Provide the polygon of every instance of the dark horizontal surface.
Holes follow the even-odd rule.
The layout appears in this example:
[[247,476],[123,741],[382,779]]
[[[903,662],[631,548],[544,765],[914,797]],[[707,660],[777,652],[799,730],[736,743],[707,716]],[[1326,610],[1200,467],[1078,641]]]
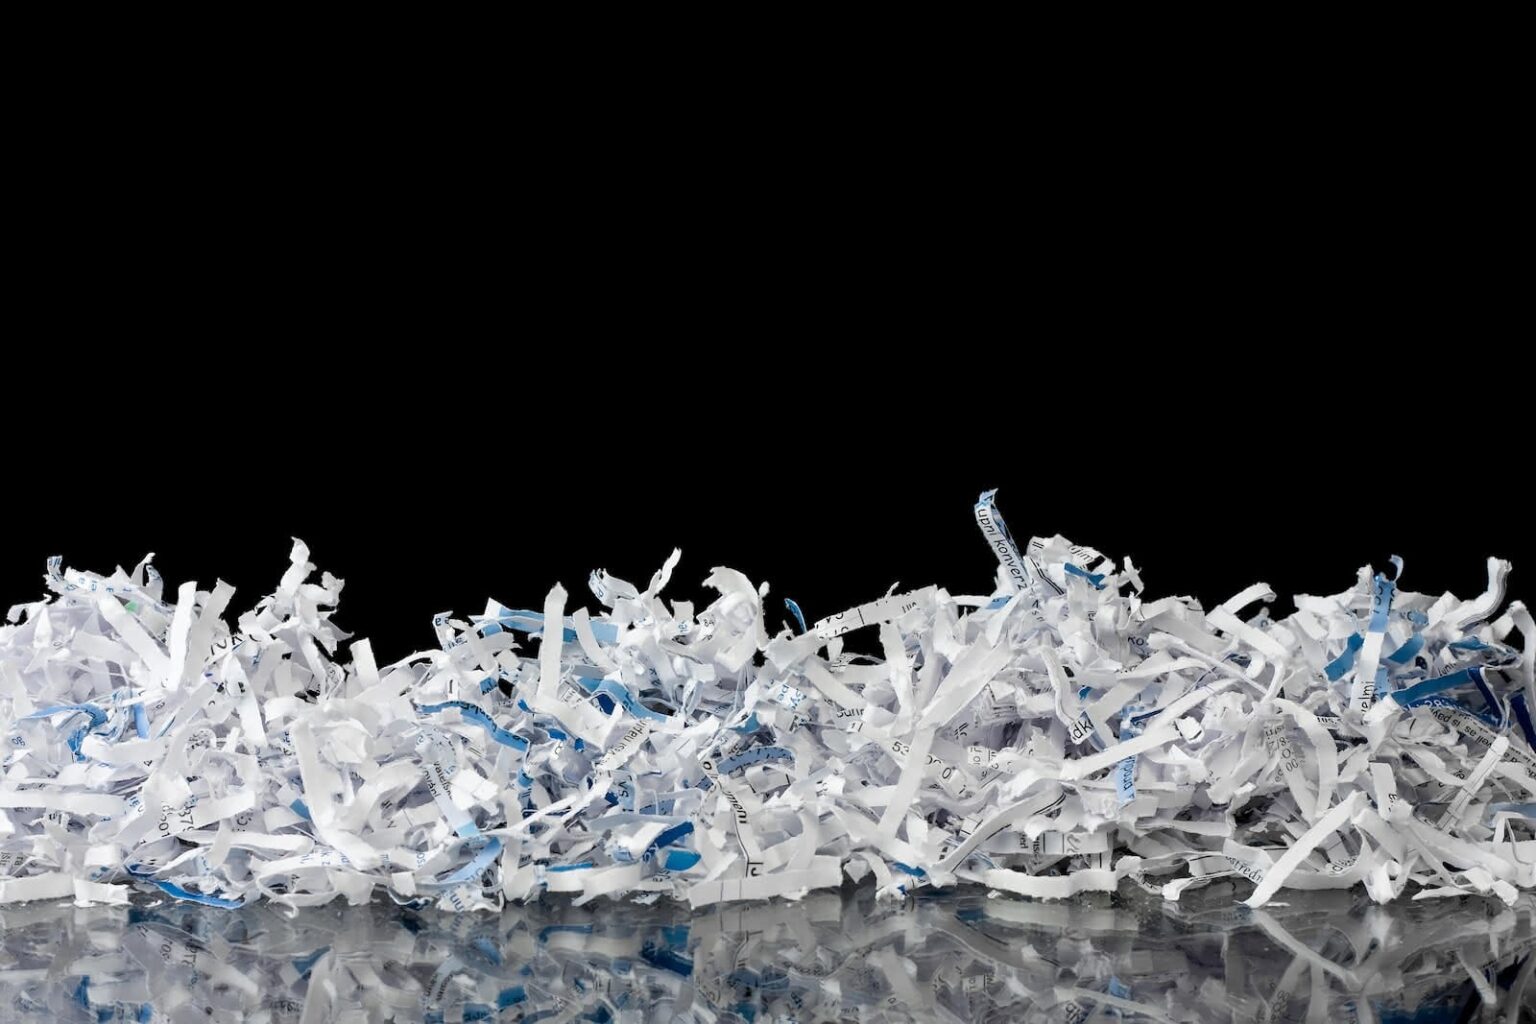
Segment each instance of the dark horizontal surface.
[[1536,984],[1532,983],[1536,906],[1527,895],[1513,908],[1476,898],[1374,906],[1342,893],[1298,893],[1256,912],[1233,904],[1234,887],[1222,882],[1170,904],[1135,890],[1053,904],[963,893],[877,904],[868,888],[815,894],[803,900],[692,911],[678,905],[595,904],[581,908],[554,900],[482,914],[421,913],[386,904],[309,908],[290,917],[268,905],[232,911],[174,902],[88,909],[38,904],[0,907],[0,1014],[7,1020],[505,1021],[543,1019],[602,1021],[1071,1021],[1120,1019],[1188,1022],[1373,1020],[1385,1024],[1523,1020],[1536,1011]]

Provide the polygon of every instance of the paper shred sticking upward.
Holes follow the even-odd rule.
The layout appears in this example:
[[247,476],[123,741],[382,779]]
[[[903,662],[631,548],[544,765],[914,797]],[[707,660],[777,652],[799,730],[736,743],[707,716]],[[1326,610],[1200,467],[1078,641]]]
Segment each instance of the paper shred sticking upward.
[[[1472,600],[1403,591],[1401,559],[1388,576],[1362,568],[1353,587],[1328,597],[1297,596],[1295,613],[1277,622],[1261,606],[1276,596],[1260,583],[1207,613],[1189,598],[1144,599],[1141,572],[1056,536],[1017,545],[988,491],[974,514],[998,565],[994,592],[972,598],[931,586],[880,597],[807,626],[800,606],[776,636],[781,606],[737,571],[717,567],[705,581],[720,597],[701,610],[661,597],[679,560],[676,551],[643,591],[600,570],[589,580],[598,610],[554,587],[538,612],[489,603],[475,619],[434,618],[439,647],[385,666],[330,622],[343,582],[316,571],[300,541],[275,593],[227,625],[232,587],[183,585],[169,604],[149,563],[105,577],[47,564],[51,599],[13,608],[0,634],[0,713],[7,749],[0,789],[0,903],[72,897],[79,904],[122,902],[136,890],[226,908],[264,900],[291,907],[376,896],[467,912],[563,891],[576,900],[672,897],[694,904],[786,898],[869,878],[883,896],[965,883],[1050,899],[1136,884],[1170,899],[1219,877],[1247,879],[1254,908],[1290,889],[1362,888],[1376,902],[1472,892],[1510,901],[1536,885],[1536,625],[1522,603],[1504,604],[1509,563],[1490,558],[1488,591]],[[848,654],[844,634],[863,629],[882,657]]]

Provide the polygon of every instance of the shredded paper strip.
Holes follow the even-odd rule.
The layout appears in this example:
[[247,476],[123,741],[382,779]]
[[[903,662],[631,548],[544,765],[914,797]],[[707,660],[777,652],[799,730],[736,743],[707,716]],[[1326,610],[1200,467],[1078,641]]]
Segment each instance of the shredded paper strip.
[[140,890],[219,907],[367,902],[381,890],[399,903],[467,912],[559,891],[581,904],[600,897],[692,903],[789,898],[870,878],[881,896],[967,883],[1042,899],[1135,885],[1171,900],[1216,878],[1246,878],[1252,908],[1290,889],[1362,889],[1376,902],[1477,892],[1508,902],[1536,884],[1536,627],[1522,603],[1504,604],[1509,562],[1489,558],[1487,591],[1471,600],[1401,590],[1402,560],[1330,596],[1296,596],[1294,614],[1276,621],[1265,608],[1277,596],[1260,583],[1207,611],[1189,597],[1144,598],[1140,572],[1057,536],[1016,544],[988,491],[974,517],[998,564],[993,593],[963,596],[933,585],[885,596],[814,622],[728,567],[703,581],[720,596],[704,608],[662,597],[680,558],[676,551],[643,589],[598,570],[589,580],[597,611],[553,588],[538,611],[490,603],[477,618],[434,617],[438,646],[387,666],[330,622],[343,582],[315,571],[301,542],[275,592],[228,625],[232,587],[185,584],[169,596],[149,560],[107,577],[48,564],[50,599],[12,608],[0,635],[0,715],[8,748],[0,791],[0,903],[72,897],[78,904],[123,903]]

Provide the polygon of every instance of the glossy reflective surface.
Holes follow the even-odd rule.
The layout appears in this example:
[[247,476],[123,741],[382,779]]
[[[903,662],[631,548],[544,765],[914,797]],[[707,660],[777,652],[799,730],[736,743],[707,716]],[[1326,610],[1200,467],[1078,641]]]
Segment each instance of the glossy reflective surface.
[[0,1020],[126,1021],[802,1021],[1323,1021],[1438,1022],[1536,1019],[1536,897],[1509,908],[1483,900],[1429,901],[1384,909],[1339,893],[1292,894],[1289,903],[1251,912],[1233,904],[1234,891],[1215,887],[1170,905],[1133,889],[1114,898],[1046,904],[952,892],[898,904],[875,902],[871,893],[823,894],[795,903],[690,911],[670,905],[572,907],[554,902],[475,916],[411,911],[389,905],[308,909],[294,917],[266,908],[225,911],[176,902],[121,909],[30,905],[0,908]]

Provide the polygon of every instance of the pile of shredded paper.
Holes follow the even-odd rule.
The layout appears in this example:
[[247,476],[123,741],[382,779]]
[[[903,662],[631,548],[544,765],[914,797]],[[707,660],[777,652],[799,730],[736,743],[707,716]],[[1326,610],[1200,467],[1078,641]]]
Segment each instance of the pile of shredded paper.
[[[136,889],[223,907],[264,899],[292,907],[374,897],[468,911],[552,893],[705,903],[790,897],[871,877],[882,895],[967,883],[1047,899],[1135,884],[1171,899],[1218,876],[1245,876],[1256,908],[1283,889],[1363,888],[1375,901],[1480,892],[1509,901],[1536,883],[1535,625],[1523,604],[1503,605],[1509,563],[1490,558],[1488,590],[1472,600],[1410,593],[1368,567],[1340,594],[1296,597],[1296,612],[1278,622],[1260,607],[1276,596],[1260,583],[1207,612],[1189,598],[1144,599],[1139,571],[1057,537],[1016,545],[987,491],[974,513],[999,566],[993,594],[953,595],[936,586],[887,596],[807,625],[795,603],[766,604],[768,588],[721,567],[704,581],[720,595],[705,608],[663,598],[679,553],[642,589],[598,570],[588,583],[602,611],[575,607],[558,585],[535,612],[490,603],[478,618],[435,617],[438,648],[379,667],[366,640],[352,642],[329,621],[343,584],[327,573],[317,585],[302,542],[274,593],[227,625],[232,587],[183,584],[170,600],[150,562],[105,577],[48,564],[49,600],[13,608],[0,634],[0,717],[8,750],[0,790],[0,903],[71,896],[77,903],[125,902]],[[848,653],[842,636],[865,629],[881,657]]]

